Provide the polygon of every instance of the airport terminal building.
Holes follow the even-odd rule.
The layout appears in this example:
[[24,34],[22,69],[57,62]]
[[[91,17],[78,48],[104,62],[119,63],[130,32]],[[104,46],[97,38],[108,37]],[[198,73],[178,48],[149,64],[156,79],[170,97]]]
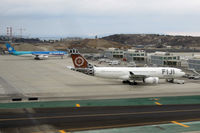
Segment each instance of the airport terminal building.
[[196,71],[200,71],[200,58],[193,58],[188,60],[188,65],[189,69],[195,69]]
[[146,61],[147,54],[146,53],[144,50],[137,50],[133,49],[123,50],[116,48],[110,48],[104,52],[105,57],[109,58],[110,59],[116,58],[123,59],[124,59],[129,62],[134,61],[142,62]]
[[124,58],[124,50],[123,50],[116,48],[110,48],[104,52],[104,56],[110,59],[117,58]]
[[181,63],[180,56],[174,55],[167,52],[155,52],[155,54],[151,55],[150,58],[151,64],[153,64],[157,66],[165,66],[180,67],[181,65]]
[[143,50],[139,50],[129,49],[124,53],[124,57],[128,60],[126,61],[132,62],[130,61],[139,62],[146,62],[146,59],[147,55],[145,51]]

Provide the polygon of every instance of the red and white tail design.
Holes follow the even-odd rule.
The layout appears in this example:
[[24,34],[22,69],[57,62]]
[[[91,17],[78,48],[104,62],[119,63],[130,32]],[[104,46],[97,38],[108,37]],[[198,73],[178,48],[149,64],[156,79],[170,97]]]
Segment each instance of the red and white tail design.
[[78,53],[71,53],[71,55],[73,62],[75,68],[88,68],[88,63],[86,59],[81,55]]

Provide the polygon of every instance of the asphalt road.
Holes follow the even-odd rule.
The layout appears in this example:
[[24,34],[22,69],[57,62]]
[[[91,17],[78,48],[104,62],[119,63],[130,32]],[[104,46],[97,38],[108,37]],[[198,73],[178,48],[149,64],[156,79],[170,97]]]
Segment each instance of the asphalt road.
[[160,106],[156,105],[157,106],[138,106],[116,107],[87,107],[65,108],[46,108],[24,109],[0,109],[0,132],[17,132],[20,128],[20,133],[26,132],[35,133],[47,131],[60,131],[58,130],[72,131],[107,128],[118,127],[138,126],[145,125],[149,125],[165,123],[169,123],[172,121],[176,121],[180,122],[185,121],[200,121],[200,105],[164,105]]

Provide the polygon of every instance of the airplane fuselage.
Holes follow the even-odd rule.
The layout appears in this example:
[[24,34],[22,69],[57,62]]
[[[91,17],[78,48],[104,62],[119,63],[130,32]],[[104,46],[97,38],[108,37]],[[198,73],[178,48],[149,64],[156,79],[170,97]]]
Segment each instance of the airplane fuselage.
[[20,56],[32,56],[32,51],[16,51],[12,52],[13,55]]
[[168,67],[94,67],[94,75],[98,77],[105,78],[120,79],[125,80],[129,80],[130,78],[130,72],[134,74],[132,75],[141,75],[147,77],[157,77],[163,79],[177,78],[181,77],[186,74],[180,69]]
[[29,56],[38,55],[42,55],[57,56],[61,56],[66,54],[66,52],[64,51],[16,51],[12,52],[13,55],[20,56]]
[[34,52],[33,50],[32,54],[35,55],[43,55],[56,56],[61,56],[67,54],[65,51],[36,51]]

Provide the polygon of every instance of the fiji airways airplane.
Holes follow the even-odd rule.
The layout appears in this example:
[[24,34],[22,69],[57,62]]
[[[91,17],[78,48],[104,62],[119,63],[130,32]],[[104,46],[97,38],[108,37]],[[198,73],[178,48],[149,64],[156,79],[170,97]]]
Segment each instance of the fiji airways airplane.
[[98,77],[105,78],[115,79],[119,79],[123,81],[123,83],[127,83],[131,85],[136,84],[138,83],[135,81],[142,81],[145,83],[149,83],[151,84],[156,83],[156,85],[159,81],[159,79],[166,79],[166,81],[173,82],[175,78],[179,78],[186,74],[180,69],[169,67],[97,67],[93,66],[87,62],[87,61],[84,57],[80,55],[78,51],[74,49],[70,50],[70,51],[74,66],[74,68],[70,67],[70,69],[86,73],[87,74],[93,75]]
[[9,53],[17,56],[33,56],[35,60],[36,59],[45,59],[49,57],[50,56],[61,56],[59,57],[64,58],[62,57],[68,53],[64,51],[16,51],[11,45],[7,43],[6,46],[8,50]]

